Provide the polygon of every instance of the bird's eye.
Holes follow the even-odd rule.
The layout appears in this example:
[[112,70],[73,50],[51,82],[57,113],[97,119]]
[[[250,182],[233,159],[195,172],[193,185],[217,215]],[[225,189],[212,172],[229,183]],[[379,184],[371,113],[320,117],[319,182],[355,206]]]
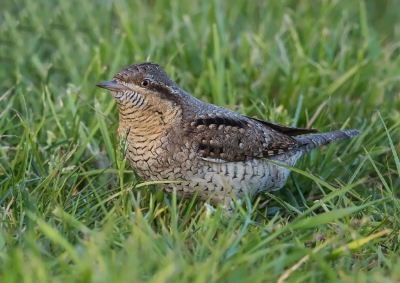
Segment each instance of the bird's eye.
[[149,79],[145,79],[141,82],[141,86],[146,87],[148,87],[150,84],[150,80]]

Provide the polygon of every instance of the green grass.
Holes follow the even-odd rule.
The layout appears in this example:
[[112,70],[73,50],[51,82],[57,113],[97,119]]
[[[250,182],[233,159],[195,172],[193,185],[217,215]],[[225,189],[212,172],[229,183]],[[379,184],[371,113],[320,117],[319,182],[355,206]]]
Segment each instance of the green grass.
[[[400,282],[399,230],[400,116],[400,20],[397,1],[271,1],[156,1],[52,1],[4,0],[0,14],[0,273],[0,282],[331,282]],[[315,151],[302,158],[282,191],[262,195],[252,203],[247,201],[228,218],[219,208],[210,216],[201,202],[178,200],[142,183],[132,172],[121,155],[116,136],[118,116],[115,104],[108,92],[95,87],[95,83],[110,79],[120,68],[148,60],[157,62],[185,89],[200,99],[224,106],[241,113],[288,125],[318,128],[321,132],[342,128],[357,128],[363,131],[359,137]]]

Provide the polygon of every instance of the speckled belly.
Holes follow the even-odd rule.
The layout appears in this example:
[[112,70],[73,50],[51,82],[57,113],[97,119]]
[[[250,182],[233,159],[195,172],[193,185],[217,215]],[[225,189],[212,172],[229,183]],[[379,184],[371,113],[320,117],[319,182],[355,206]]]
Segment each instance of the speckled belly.
[[[167,159],[158,154],[145,154],[137,155],[129,160],[131,165],[145,181],[181,181],[181,183],[171,183],[157,185],[157,187],[164,189],[167,193],[171,193],[175,190],[179,198],[192,198],[197,192],[197,199],[207,201],[214,205],[221,204],[229,205],[233,193],[237,199],[240,199],[246,194],[253,196],[263,191],[274,190],[280,189],[285,183],[290,171],[284,168],[271,163],[263,159],[254,159],[242,162],[216,162],[200,158],[194,151],[188,150],[175,153]],[[274,157],[272,160],[289,166],[294,166],[301,153],[293,155],[288,153]]]

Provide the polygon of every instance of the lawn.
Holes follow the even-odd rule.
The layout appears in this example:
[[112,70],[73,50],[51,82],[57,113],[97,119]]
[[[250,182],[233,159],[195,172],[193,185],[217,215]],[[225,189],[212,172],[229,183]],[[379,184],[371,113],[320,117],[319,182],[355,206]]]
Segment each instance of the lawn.
[[[326,282],[400,282],[400,164],[398,156],[400,151],[400,19],[398,0],[378,1],[288,1],[157,1],[89,1],[3,0],[0,16],[0,282]],[[226,107],[239,113],[291,126],[313,127],[323,131],[355,128],[363,131],[359,137],[315,150],[300,160],[284,188],[277,192],[261,194],[255,201],[247,200],[230,215],[220,208],[211,213],[203,203],[167,195],[140,180],[126,163],[117,139],[118,110],[109,92],[95,87],[96,83],[110,79],[121,68],[143,61],[155,61],[186,90],[199,99]]]

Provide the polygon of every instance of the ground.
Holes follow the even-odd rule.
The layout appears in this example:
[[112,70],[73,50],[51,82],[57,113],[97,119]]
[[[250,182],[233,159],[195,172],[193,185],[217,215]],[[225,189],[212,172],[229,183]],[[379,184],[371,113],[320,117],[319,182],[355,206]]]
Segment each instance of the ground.
[[[400,59],[399,55],[400,23],[397,1],[271,1],[192,1],[86,1],[4,0],[0,14],[0,79],[0,282],[333,282],[400,282],[399,189]],[[281,191],[262,195],[253,202],[246,201],[229,216],[219,207],[213,212],[204,204],[189,200],[182,201],[158,191],[150,184],[143,183],[127,166],[116,136],[118,116],[115,103],[109,93],[95,87],[98,82],[111,79],[116,71],[131,64],[150,60],[158,63],[185,89],[198,98],[252,116],[291,126],[314,127],[322,131],[356,128],[362,131],[359,137],[316,150],[301,159],[287,184]]]

